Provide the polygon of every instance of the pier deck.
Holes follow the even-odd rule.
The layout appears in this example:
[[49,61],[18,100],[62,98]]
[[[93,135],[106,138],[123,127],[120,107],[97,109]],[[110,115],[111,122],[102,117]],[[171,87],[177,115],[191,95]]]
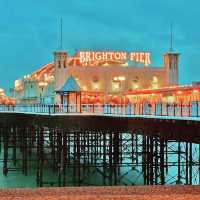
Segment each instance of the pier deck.
[[133,132],[136,130],[141,130],[144,135],[157,136],[167,139],[199,143],[200,137],[200,117],[189,117],[167,116],[140,115],[124,115],[102,114],[94,114],[90,113],[86,114],[82,113],[60,113],[48,115],[47,113],[34,113],[12,112],[0,112],[0,124],[15,125],[25,125],[29,126],[35,125],[51,127],[53,128],[58,127],[64,130],[69,131],[88,131],[86,130],[95,131],[131,132]]

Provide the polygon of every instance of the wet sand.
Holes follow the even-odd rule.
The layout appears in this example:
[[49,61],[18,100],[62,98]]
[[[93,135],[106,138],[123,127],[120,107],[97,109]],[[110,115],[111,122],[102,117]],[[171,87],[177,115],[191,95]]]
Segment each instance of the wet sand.
[[112,199],[123,199],[154,200],[187,200],[193,199],[198,200],[200,199],[200,186],[135,186],[129,187],[124,186],[114,187],[76,187],[54,188],[49,188],[27,189],[0,189],[0,199],[3,200],[46,200],[86,200],[84,199],[90,200],[101,199],[99,200],[107,199],[111,200]]

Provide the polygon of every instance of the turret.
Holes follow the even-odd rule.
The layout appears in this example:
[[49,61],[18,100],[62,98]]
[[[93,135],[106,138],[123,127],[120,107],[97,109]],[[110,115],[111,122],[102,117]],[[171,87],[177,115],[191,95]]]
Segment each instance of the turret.
[[179,58],[179,54],[177,53],[168,52],[170,53],[165,53],[164,56],[164,66],[166,71],[166,75],[167,85],[170,86],[174,85],[178,85],[178,70]]
[[57,90],[61,89],[61,88],[65,82],[65,80],[66,74],[65,76],[67,69],[67,58],[68,60],[67,52],[65,51],[57,51],[55,52],[54,53],[54,57],[55,73],[55,90]]

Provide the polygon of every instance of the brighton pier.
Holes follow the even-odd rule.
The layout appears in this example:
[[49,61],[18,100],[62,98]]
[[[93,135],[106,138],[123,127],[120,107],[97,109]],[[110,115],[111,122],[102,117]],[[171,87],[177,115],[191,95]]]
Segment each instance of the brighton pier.
[[34,72],[15,81],[15,86],[11,90],[12,96],[15,100],[15,104],[9,103],[0,106],[0,143],[2,147],[3,174],[7,176],[15,172],[21,172],[27,176],[34,173],[36,186],[76,186],[99,185],[131,185],[188,184],[193,185],[200,184],[200,87],[198,82],[184,86],[178,85],[178,60],[179,54],[171,52],[165,53],[163,59],[164,63],[162,67],[138,66],[123,60],[98,60],[84,63],[80,62],[80,52],[71,57],[64,51],[54,52],[54,62],[47,64]]

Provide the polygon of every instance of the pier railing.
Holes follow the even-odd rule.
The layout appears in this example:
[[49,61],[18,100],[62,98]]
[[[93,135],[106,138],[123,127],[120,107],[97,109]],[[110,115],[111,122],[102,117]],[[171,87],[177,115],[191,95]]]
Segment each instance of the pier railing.
[[88,114],[92,114],[115,115],[142,115],[163,116],[167,116],[190,117],[200,117],[200,102],[195,101],[187,104],[179,103],[181,104],[169,103],[158,103],[152,104],[146,103],[124,104],[76,104],[78,105],[72,104],[67,105],[49,104],[45,104],[23,105],[18,104],[14,106],[0,105],[0,112],[12,112],[33,113],[56,114],[79,113]]

